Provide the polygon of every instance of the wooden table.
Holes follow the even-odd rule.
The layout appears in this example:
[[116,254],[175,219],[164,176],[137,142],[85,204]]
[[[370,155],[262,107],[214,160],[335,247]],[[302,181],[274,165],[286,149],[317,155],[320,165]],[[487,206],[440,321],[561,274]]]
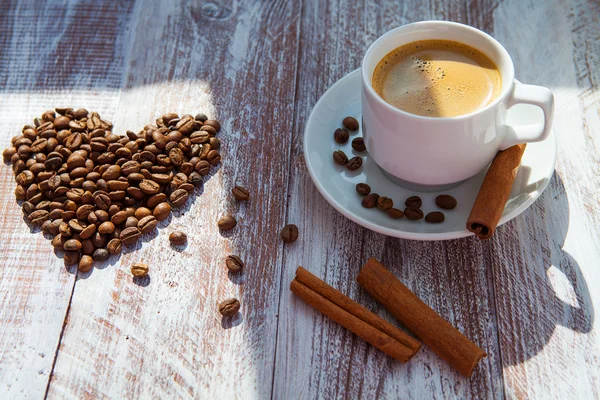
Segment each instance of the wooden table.
[[[203,112],[222,120],[223,164],[187,206],[141,243],[84,275],[66,267],[43,234],[29,229],[14,198],[15,183],[9,166],[2,164],[0,179],[0,398],[6,398],[416,398],[600,398],[600,349],[595,312],[600,306],[600,21],[600,4],[596,0],[419,2],[339,1],[327,3],[307,0],[235,2],[139,0],[135,2],[67,1],[31,2],[4,0],[0,4],[0,144],[3,149],[22,126],[51,107],[68,105],[96,110],[115,123],[116,133],[139,129],[166,111]],[[492,34],[511,52],[520,81],[551,87],[556,96],[555,128],[559,146],[557,169],[547,190],[526,212],[499,229],[491,240],[483,242],[473,238],[440,242],[420,242],[395,239],[366,230],[337,213],[316,190],[307,173],[302,154],[302,132],[310,109],[329,86],[358,66],[368,45],[390,28],[423,19],[445,19],[469,24]],[[291,296],[288,286],[300,264],[388,320],[394,319],[357,286],[355,277],[368,257],[379,258],[418,295],[488,353],[470,380],[461,377],[426,347],[408,364],[399,364]],[[242,311],[234,320],[221,319],[215,304],[232,295],[242,300]],[[225,211],[235,213],[241,222],[233,233],[220,235],[214,220]],[[135,285],[128,267],[139,260],[151,264],[150,284]],[[248,266],[241,276],[227,275],[223,259],[229,253],[240,253]],[[178,227],[191,236],[183,252],[169,248],[166,236]],[[285,223],[296,223],[301,238],[293,245],[283,245],[277,234]],[[253,198],[247,205],[233,202],[229,190],[237,183],[250,188]]]

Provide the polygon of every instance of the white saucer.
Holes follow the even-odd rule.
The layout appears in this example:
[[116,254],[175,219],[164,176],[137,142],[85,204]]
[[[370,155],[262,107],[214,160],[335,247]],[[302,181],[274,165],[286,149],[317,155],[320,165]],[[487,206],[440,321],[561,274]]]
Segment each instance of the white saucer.
[[[439,210],[435,204],[435,197],[441,193],[427,193],[408,190],[391,182],[365,152],[357,153],[351,148],[351,140],[362,135],[361,131],[351,134],[350,139],[345,145],[338,144],[332,139],[335,129],[341,127],[342,118],[352,116],[361,122],[361,83],[360,68],[341,79],[328,89],[315,105],[306,124],[304,136],[304,154],[309,173],[318,190],[333,207],[353,221],[376,232],[396,237],[417,240],[442,240],[459,238],[473,235],[465,228],[467,219],[485,174],[485,170],[456,187],[443,192],[457,198],[458,206],[453,210]],[[554,171],[557,148],[555,135],[553,131],[544,142],[528,144],[508,201],[499,225],[503,224],[520,214],[536,200],[546,187]],[[392,198],[397,208],[404,209],[404,200],[413,195],[419,195],[423,201],[422,211],[426,214],[432,211],[443,211],[447,219],[442,224],[430,224],[423,220],[411,221],[404,218],[395,221],[377,209],[366,209],[361,206],[362,197],[355,192],[355,185],[362,182],[369,184],[374,193]],[[510,109],[507,121],[512,124],[534,123],[543,120],[542,110],[534,106],[518,105]],[[356,155],[363,157],[363,167],[353,173],[333,162],[332,153],[339,149],[343,150],[350,158]]]

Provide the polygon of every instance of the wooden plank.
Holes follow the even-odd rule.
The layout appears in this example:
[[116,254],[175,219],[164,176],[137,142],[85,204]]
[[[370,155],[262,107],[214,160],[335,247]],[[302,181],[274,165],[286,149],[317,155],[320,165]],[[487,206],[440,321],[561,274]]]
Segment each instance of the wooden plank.
[[[491,2],[473,2],[470,8],[451,2],[384,4],[369,1],[362,3],[341,1],[324,7],[318,1],[304,1],[303,11],[297,109],[294,134],[288,221],[299,225],[300,238],[296,244],[285,249],[275,377],[274,398],[465,398],[476,397],[503,398],[502,371],[497,343],[494,295],[487,290],[491,282],[488,245],[472,238],[436,243],[407,241],[387,237],[362,228],[335,211],[316,190],[304,166],[302,154],[302,130],[311,108],[326,89],[336,81],[359,66],[364,51],[378,36],[399,25],[418,20],[442,18],[474,23],[489,31],[491,14],[496,5]],[[488,357],[484,359],[470,380],[461,377],[426,347],[405,365],[395,362],[308,307],[285,290],[292,279],[297,265],[302,265],[357,301],[392,321],[392,317],[359,288],[355,280],[360,268],[369,257],[377,257],[422,299],[488,352]]]
[[[119,259],[111,259],[106,266],[77,281],[69,317],[49,392],[50,397],[139,398],[267,398],[271,395],[282,247],[278,234],[284,219],[290,140],[288,133],[292,126],[299,24],[299,3],[286,1],[239,3],[168,2],[153,0],[138,4],[127,77],[127,88],[122,95],[115,124],[118,133],[130,128],[136,130],[168,111],[196,113],[202,111],[222,122],[221,132],[223,163],[184,209],[176,212],[169,222]],[[233,295],[242,301],[241,313],[233,319],[222,319],[217,311],[217,302]],[[147,262],[151,269],[149,286],[137,286],[132,281],[128,267],[137,260]],[[240,276],[227,275],[223,259],[230,253],[237,253],[246,261],[246,271]],[[174,228],[188,232],[188,246],[180,251],[168,247],[167,236]],[[221,234],[216,227],[217,216],[227,212],[235,214],[239,222],[234,231]],[[234,203],[230,190],[236,183],[246,186],[252,193],[251,202],[244,204]]]
[[600,184],[598,148],[600,54],[598,45],[600,5],[595,1],[572,1],[567,8],[563,2],[555,1],[541,3],[532,1],[501,3],[495,15],[495,34],[514,57],[517,78],[525,82],[551,87],[556,96],[555,130],[557,134],[559,151],[556,172],[550,186],[539,200],[520,217],[498,232],[491,244],[491,256],[497,305],[499,335],[507,394],[519,398],[600,398],[600,340],[597,335],[598,323],[594,315],[599,306],[598,296],[593,295],[600,292],[598,214],[598,188]]
[[[114,6],[51,1],[36,5],[28,2],[4,1],[0,5],[0,115],[4,128],[0,134],[0,145],[3,149],[10,144],[11,137],[19,134],[24,124],[29,124],[45,110],[66,104],[94,109],[110,117],[118,101],[117,87],[121,87],[122,47],[129,16],[129,5]],[[14,197],[15,182],[10,166],[2,163],[0,175],[0,214],[3,221],[0,236],[0,322],[3,331],[0,337],[0,392],[3,398],[42,398],[46,390],[75,281],[74,270],[64,268],[62,259],[56,256],[50,243],[38,230],[30,230]]]

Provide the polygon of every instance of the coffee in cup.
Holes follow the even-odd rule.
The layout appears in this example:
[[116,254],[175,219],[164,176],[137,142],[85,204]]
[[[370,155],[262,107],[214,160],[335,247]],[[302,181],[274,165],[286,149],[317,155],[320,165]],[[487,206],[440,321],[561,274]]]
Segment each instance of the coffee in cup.
[[501,93],[502,83],[500,72],[494,63],[482,52],[470,46],[456,41],[440,40],[423,40],[409,43],[394,49],[381,59],[375,68],[372,78],[372,86],[382,99],[397,108],[413,114],[429,117],[453,117],[471,113],[488,105]]

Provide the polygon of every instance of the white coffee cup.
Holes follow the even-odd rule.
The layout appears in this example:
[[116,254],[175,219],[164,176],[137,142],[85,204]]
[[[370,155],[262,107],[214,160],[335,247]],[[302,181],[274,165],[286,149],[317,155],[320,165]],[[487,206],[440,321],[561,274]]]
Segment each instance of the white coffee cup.
[[[475,175],[487,166],[499,151],[520,143],[542,141],[549,135],[553,116],[554,100],[552,92],[544,87],[522,84],[515,80],[513,63],[508,53],[500,43],[482,31],[459,23],[440,21],[423,21],[402,26],[388,32],[379,38],[369,47],[362,61],[362,127],[366,146],[370,156],[382,169],[406,187],[421,190],[439,190],[446,187],[450,187]],[[372,78],[375,67],[391,51],[403,45],[420,40],[445,40],[456,41],[478,49],[494,62],[501,74],[502,86],[501,93],[488,105],[474,112],[454,117],[442,118],[420,116],[403,111],[384,101],[373,89]],[[526,103],[540,107],[544,114],[544,123],[519,126],[505,125],[507,110],[517,103]]]

